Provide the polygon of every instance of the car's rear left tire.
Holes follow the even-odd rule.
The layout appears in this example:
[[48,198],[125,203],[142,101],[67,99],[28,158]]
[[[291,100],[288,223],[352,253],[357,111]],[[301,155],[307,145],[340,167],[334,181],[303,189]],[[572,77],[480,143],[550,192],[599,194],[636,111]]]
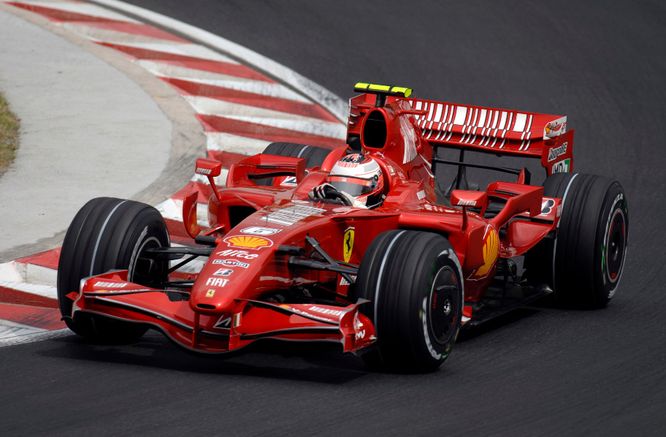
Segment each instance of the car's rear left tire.
[[67,231],[62,247],[58,268],[57,288],[60,311],[68,327],[77,334],[92,341],[122,343],[131,342],[141,337],[148,330],[145,325],[113,319],[98,315],[78,312],[72,317],[73,300],[67,295],[72,292],[79,292],[81,279],[113,270],[122,270],[129,269],[129,280],[146,285],[153,286],[166,279],[167,271],[166,261],[153,262],[141,257],[144,250],[150,247],[168,247],[170,243],[168,233],[163,219],[156,209],[148,205],[133,201],[110,198],[96,198],[85,204],[75,216]]
[[360,308],[374,323],[377,335],[377,344],[361,355],[369,367],[421,372],[432,371],[438,368],[448,357],[459,332],[464,301],[462,271],[454,251],[446,238],[438,234],[418,231],[397,230],[379,234],[369,247],[362,261],[353,292],[356,297],[371,300]]

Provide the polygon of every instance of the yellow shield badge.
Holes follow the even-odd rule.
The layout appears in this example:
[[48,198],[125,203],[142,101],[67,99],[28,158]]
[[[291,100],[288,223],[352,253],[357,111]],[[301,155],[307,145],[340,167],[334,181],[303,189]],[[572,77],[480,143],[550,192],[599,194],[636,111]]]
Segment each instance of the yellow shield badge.
[[492,267],[494,266],[499,254],[500,243],[497,231],[493,228],[489,227],[484,239],[483,248],[483,256],[484,264],[475,271],[475,276],[480,277],[487,275]]
[[345,230],[343,240],[343,254],[344,262],[349,262],[351,258],[354,243],[355,229],[354,227],[350,227]]

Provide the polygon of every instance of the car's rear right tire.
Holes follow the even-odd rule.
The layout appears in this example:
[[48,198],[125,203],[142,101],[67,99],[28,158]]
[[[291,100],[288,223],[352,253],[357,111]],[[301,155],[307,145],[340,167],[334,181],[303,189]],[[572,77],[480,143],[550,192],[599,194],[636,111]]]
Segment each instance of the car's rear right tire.
[[546,285],[552,289],[558,302],[566,306],[592,309],[605,307],[614,295],[622,274],[626,256],[628,229],[628,212],[626,196],[622,187],[618,181],[596,175],[557,173],[548,177],[544,184],[544,196],[563,199],[560,221],[554,238],[545,240],[527,254],[525,263],[527,279],[534,285]]
[[446,238],[438,234],[418,231],[397,230],[383,233],[376,237],[364,255],[353,291],[354,297],[367,299],[371,301],[361,307],[361,311],[373,321],[377,336],[377,344],[361,355],[369,367],[419,372],[434,371],[448,358],[459,331],[464,302],[462,270],[454,251]]
[[[288,157],[294,157],[303,158],[306,163],[306,169],[311,169],[316,167],[320,167],[332,149],[296,143],[280,142],[273,142],[268,145],[262,153],[264,154]],[[256,184],[267,186],[273,185],[275,178],[271,178],[257,179]]]

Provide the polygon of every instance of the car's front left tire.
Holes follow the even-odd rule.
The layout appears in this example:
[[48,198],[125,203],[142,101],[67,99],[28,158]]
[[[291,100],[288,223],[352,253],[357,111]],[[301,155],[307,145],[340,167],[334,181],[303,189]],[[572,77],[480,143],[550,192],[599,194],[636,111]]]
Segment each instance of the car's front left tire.
[[371,300],[360,308],[374,323],[378,340],[375,346],[362,355],[367,364],[373,367],[383,367],[403,371],[425,372],[437,369],[448,357],[459,332],[464,301],[462,271],[456,255],[447,239],[441,235],[429,232],[396,230],[383,233],[376,237],[364,255],[354,289],[355,297]]

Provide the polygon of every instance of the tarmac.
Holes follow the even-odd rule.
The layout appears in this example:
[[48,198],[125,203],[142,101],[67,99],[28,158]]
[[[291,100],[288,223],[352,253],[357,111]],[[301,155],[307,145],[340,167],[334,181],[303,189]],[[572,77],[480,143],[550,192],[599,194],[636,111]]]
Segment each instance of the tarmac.
[[89,199],[102,196],[130,198],[147,187],[160,176],[169,159],[172,145],[172,123],[153,98],[136,82],[113,66],[73,42],[4,11],[0,6],[0,88],[8,100],[11,110],[21,119],[20,144],[15,161],[0,179],[0,262],[35,251],[35,243],[47,240],[45,248],[56,244],[78,209]]

